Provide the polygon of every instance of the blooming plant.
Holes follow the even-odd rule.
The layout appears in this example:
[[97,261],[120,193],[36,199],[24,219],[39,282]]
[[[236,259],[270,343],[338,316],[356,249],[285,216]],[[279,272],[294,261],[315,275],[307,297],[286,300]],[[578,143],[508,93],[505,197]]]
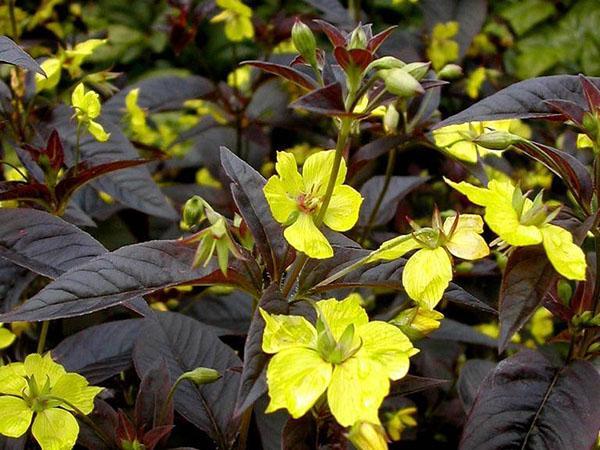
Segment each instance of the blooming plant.
[[[9,2],[0,3],[0,283],[0,448],[160,450],[177,448],[229,450],[421,449],[460,450],[590,450],[599,436],[600,274],[600,49],[594,35],[600,24],[596,0],[512,0],[310,1],[170,0]],[[545,53],[545,42],[561,57]]]

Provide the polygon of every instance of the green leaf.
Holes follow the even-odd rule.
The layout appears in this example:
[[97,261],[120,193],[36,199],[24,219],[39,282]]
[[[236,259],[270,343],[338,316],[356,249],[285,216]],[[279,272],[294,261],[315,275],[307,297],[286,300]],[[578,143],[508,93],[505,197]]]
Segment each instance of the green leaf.
[[544,21],[555,13],[556,9],[552,3],[546,0],[523,0],[511,4],[500,12],[500,15],[508,21],[517,35],[521,35],[539,23]]

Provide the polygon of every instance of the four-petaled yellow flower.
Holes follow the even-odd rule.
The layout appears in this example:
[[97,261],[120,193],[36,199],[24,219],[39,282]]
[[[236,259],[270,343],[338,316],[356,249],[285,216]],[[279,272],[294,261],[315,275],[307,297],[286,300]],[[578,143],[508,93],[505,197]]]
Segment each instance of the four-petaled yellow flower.
[[394,260],[413,250],[418,249],[408,260],[404,267],[402,275],[402,283],[409,297],[425,308],[433,309],[441,299],[452,278],[452,255],[465,260],[474,260],[482,258],[489,254],[489,248],[485,241],[480,235],[483,231],[483,220],[479,215],[465,214],[447,218],[442,225],[437,212],[434,217],[433,228],[421,228],[409,235],[402,235],[385,242],[370,256],[370,261],[385,260]]
[[318,316],[316,327],[300,316],[272,315],[261,309],[261,313],[266,323],[262,346],[264,352],[274,355],[268,365],[267,378],[270,400],[267,413],[286,408],[294,419],[303,416],[327,390],[326,398],[333,416],[343,426],[350,426],[359,421],[379,424],[378,409],[389,390],[391,380],[401,379],[408,373],[410,357],[418,352],[407,337],[395,326],[381,321],[370,321],[356,296],[341,301],[330,299],[315,302]]
[[252,14],[252,9],[238,0],[216,0],[216,3],[223,11],[211,19],[211,23],[225,22],[225,34],[230,41],[239,42],[245,39],[252,39],[254,36],[254,28],[251,20]]
[[478,157],[482,157],[488,154],[494,154],[499,155],[500,151],[489,150],[473,142],[473,140],[478,138],[487,131],[503,131],[508,132],[512,124],[513,120],[500,120],[498,121],[475,122],[452,125],[437,129],[433,131],[433,136],[436,146],[443,148],[449,153],[458,159],[471,163],[477,163]]
[[[264,188],[264,192],[274,218],[280,223],[287,226],[284,232],[285,239],[297,250],[312,258],[323,259],[333,256],[333,249],[314,221],[319,215],[333,166],[335,150],[319,152],[308,157],[303,166],[301,175],[298,171],[296,159],[292,154],[285,152],[277,152],[276,175],[270,177]],[[347,185],[342,184],[345,179],[347,170],[344,159],[342,159],[332,196],[328,207],[323,217],[323,223],[334,231],[346,231],[352,228],[357,221],[362,198],[359,192]]]
[[104,142],[109,139],[110,134],[106,133],[102,125],[94,120],[96,118],[100,115],[101,107],[99,96],[95,91],[86,91],[83,83],[79,83],[72,93],[72,105],[75,111],[75,116],[80,126],[85,126],[97,141]]
[[485,207],[485,220],[491,229],[507,244],[514,246],[525,246],[542,244],[549,260],[558,273],[566,278],[574,280],[585,280],[586,265],[585,256],[580,247],[573,243],[573,238],[570,232],[565,229],[550,223],[558,212],[558,208],[550,213],[542,200],[542,192],[532,201],[523,194],[519,188],[514,186],[509,182],[490,181],[487,188],[478,187],[466,182],[456,183],[446,179],[447,183],[455,189],[465,195],[472,203]]
[[24,362],[16,362],[0,367],[0,434],[16,439],[26,433],[33,420],[32,434],[43,450],[70,449],[75,445],[80,427],[72,413],[90,414],[94,407],[94,398],[103,388],[90,386],[84,377],[76,373],[67,373],[61,365],[54,362],[50,355],[31,354],[27,356]]

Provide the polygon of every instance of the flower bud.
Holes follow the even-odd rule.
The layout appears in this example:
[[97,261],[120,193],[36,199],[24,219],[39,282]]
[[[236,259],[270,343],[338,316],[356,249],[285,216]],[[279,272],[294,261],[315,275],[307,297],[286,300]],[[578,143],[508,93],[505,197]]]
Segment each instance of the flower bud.
[[505,131],[490,131],[492,132],[485,133],[472,140],[473,143],[489,150],[498,150],[496,151],[506,150],[510,146],[523,141],[521,137]]
[[221,378],[223,376],[217,370],[203,367],[199,367],[193,370],[183,373],[179,378],[182,380],[189,380],[199,386],[206,384],[211,383]]
[[353,31],[350,38],[348,49],[366,49],[368,44],[368,40],[363,28],[359,24]]
[[419,94],[423,94],[424,90],[420,83],[410,74],[403,69],[391,69],[387,70],[382,70],[378,72],[379,76],[384,80],[388,92],[406,98],[412,97]]
[[439,79],[446,80],[451,80],[459,78],[463,75],[462,67],[456,64],[447,64],[439,71],[437,75]]
[[402,69],[414,77],[418,81],[422,80],[428,72],[430,66],[430,62],[413,62],[415,63],[410,63],[404,66]]
[[384,431],[381,426],[369,423],[370,422],[357,422],[352,427],[347,437],[357,450],[387,450],[388,446],[386,440]]
[[305,60],[312,66],[316,66],[316,41],[314,35],[309,27],[301,21],[297,19],[294,24],[292,30],[292,41],[296,49]]
[[192,198],[188,199],[184,206],[183,211],[183,219],[186,226],[192,227],[198,224],[202,219],[204,215],[205,209],[205,205],[204,201],[201,197],[197,196],[193,196]]
[[413,307],[402,311],[394,318],[389,322],[396,326],[412,340],[419,340],[439,328],[441,323],[440,322],[444,316],[440,312],[419,307]]
[[399,120],[399,114],[397,110],[393,104],[390,104],[387,108],[384,117],[383,122],[384,130],[388,133],[395,132],[398,126]]
[[395,57],[391,56],[385,56],[372,61],[369,65],[365,71],[366,73],[370,70],[380,70],[406,67],[406,63]]

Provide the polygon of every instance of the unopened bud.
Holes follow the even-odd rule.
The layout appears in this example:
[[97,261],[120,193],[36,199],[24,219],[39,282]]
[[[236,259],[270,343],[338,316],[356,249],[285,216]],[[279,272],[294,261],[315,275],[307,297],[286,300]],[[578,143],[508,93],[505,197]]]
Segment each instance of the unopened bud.
[[358,422],[353,425],[347,437],[357,450],[387,450],[388,448],[383,428],[379,425],[374,424],[367,422]]
[[447,64],[438,72],[437,77],[443,80],[451,80],[459,78],[463,75],[462,67],[456,64]]
[[420,83],[411,75],[403,69],[390,69],[388,70],[382,70],[378,72],[379,76],[384,80],[386,87],[389,92],[400,97],[407,98],[420,94],[424,94],[424,90]]
[[363,26],[357,26],[353,31],[350,38],[348,49],[366,49],[368,44],[368,40],[366,35],[362,27]]
[[296,49],[303,58],[311,65],[316,66],[316,41],[314,35],[309,27],[300,20],[296,20],[293,26],[291,35],[292,37],[292,41]]
[[385,56],[372,61],[369,65],[365,71],[366,73],[370,70],[381,70],[397,68],[403,68],[407,64],[395,57],[391,56]]
[[428,72],[431,62],[413,62],[415,63],[410,63],[401,68],[412,76],[418,81],[422,80]]
[[399,113],[394,105],[390,104],[387,108],[384,117],[383,121],[384,129],[387,133],[391,133],[396,131],[398,126],[399,120]]
[[200,386],[206,384],[211,383],[221,378],[223,376],[217,370],[209,368],[202,367],[198,367],[198,368],[184,373],[180,376],[180,380],[190,380],[195,384]]
[[394,318],[389,322],[396,326],[412,340],[419,340],[434,331],[440,327],[441,321],[444,317],[440,312],[419,307],[413,307],[402,311]]
[[592,113],[585,113],[582,122],[584,127],[588,134],[594,138],[598,136],[599,130],[599,119],[597,115]]
[[204,201],[201,197],[197,196],[193,196],[192,198],[188,199],[184,206],[183,211],[183,218],[184,222],[188,227],[192,227],[198,224],[202,219],[204,215],[205,209],[205,205]]
[[481,135],[474,139],[472,142],[488,150],[496,150],[498,151],[505,150],[512,145],[516,144],[523,141],[521,137],[505,131],[492,131]]

